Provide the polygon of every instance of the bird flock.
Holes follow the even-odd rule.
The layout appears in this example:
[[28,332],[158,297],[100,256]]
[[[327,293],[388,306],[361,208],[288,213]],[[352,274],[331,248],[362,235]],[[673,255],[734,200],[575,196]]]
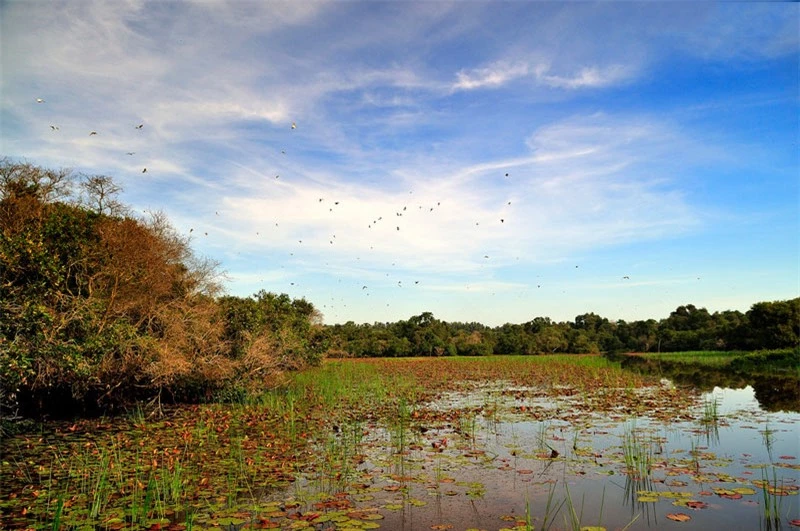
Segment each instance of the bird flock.
[[[417,213],[426,213],[433,216],[433,222],[435,222],[437,209],[441,207],[442,201],[427,205],[421,204],[414,205],[404,204],[398,207],[394,214],[395,223],[391,224],[395,233],[402,232],[403,222],[412,212],[408,206],[416,206]],[[317,197],[317,204],[327,208],[329,213],[333,213],[343,206],[340,200],[328,200],[324,197]],[[366,220],[366,228],[371,231],[378,230],[386,221],[385,216],[377,216]],[[496,222],[501,226],[507,226],[508,212],[497,218]],[[361,290],[366,296],[370,296],[369,283],[359,283]],[[330,233],[327,239],[329,247],[335,245],[337,240],[336,234]],[[145,122],[141,121],[131,125],[137,131],[143,131],[145,127]],[[101,131],[93,130],[88,131],[88,137],[101,137]],[[58,133],[61,129],[58,124],[49,124],[52,133]],[[46,100],[41,97],[35,99],[37,105],[46,105]],[[290,125],[290,131],[296,131],[299,125],[293,120]],[[501,177],[506,180],[511,179],[511,172],[504,172]],[[125,155],[129,157],[136,157],[136,151],[126,151]],[[403,280],[399,279],[395,284],[399,289],[404,287]],[[491,260],[489,253],[483,253],[483,262]],[[148,167],[143,165],[140,170],[142,175],[148,173]],[[334,309],[335,305],[325,303],[322,308]],[[481,227],[481,221],[474,219],[474,227]],[[301,285],[292,280],[289,285],[296,288]],[[631,280],[629,275],[625,275],[620,278],[624,281]],[[505,200],[505,206],[512,206],[512,200]],[[419,286],[421,280],[415,279],[412,285]],[[304,239],[297,239],[297,245],[302,246]],[[275,174],[274,178],[277,182],[281,178],[280,174]],[[280,155],[286,155],[286,149],[280,149]],[[338,301],[342,303],[343,308],[347,306],[343,298]],[[196,230],[192,226],[189,230],[190,236]],[[259,230],[254,233],[260,237],[263,231]],[[209,236],[209,231],[203,230],[204,236]],[[220,217],[220,212],[215,210],[215,216]],[[361,257],[355,256],[356,261],[360,261]],[[543,284],[539,283],[536,288],[541,288]],[[390,278],[390,273],[386,272],[385,276]],[[413,195],[413,190],[409,190],[409,195]],[[374,250],[374,246],[370,245],[370,250]],[[294,252],[290,252],[289,256],[294,256]],[[331,298],[331,302],[336,302],[335,298]],[[277,220],[274,227],[279,227]],[[470,285],[464,286],[469,291]],[[397,264],[393,261],[392,268]],[[388,301],[385,306],[391,306]],[[340,277],[338,283],[343,282]],[[575,270],[580,266],[575,265]],[[326,267],[330,264],[326,262]]]
[[[61,130],[60,126],[56,124],[50,124],[49,126],[52,132],[60,132]],[[91,130],[88,132],[88,136],[91,137],[99,136],[101,134],[96,130]],[[145,123],[139,123],[133,126],[134,129],[141,131],[144,127]],[[39,97],[35,99],[37,104],[41,105],[46,103],[46,99]],[[132,151],[129,151],[125,153],[128,156],[134,156],[136,153]],[[147,173],[147,168],[143,167],[140,173]]]

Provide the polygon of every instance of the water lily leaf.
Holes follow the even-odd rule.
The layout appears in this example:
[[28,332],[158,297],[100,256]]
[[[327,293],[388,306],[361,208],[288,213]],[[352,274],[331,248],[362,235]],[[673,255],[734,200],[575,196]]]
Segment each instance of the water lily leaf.
[[740,487],[732,489],[733,492],[744,495],[752,495],[756,493],[757,492],[753,489],[748,487]]
[[689,492],[679,491],[671,491],[669,492],[659,492],[659,496],[666,498],[674,499],[683,498],[690,498],[693,494]]
[[658,501],[660,499],[656,496],[640,496],[637,498],[637,502],[644,503],[653,503]]
[[580,531],[607,531],[605,527],[599,526],[582,526],[584,527],[580,527]]
[[666,515],[668,519],[679,522],[685,522],[691,520],[690,516],[684,513],[670,513]]

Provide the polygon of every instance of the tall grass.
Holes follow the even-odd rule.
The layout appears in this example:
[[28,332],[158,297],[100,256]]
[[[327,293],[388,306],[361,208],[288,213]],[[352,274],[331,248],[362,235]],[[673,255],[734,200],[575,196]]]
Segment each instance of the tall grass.
[[623,459],[626,473],[633,478],[646,478],[650,476],[654,453],[650,439],[646,440],[636,429],[635,424],[629,424],[624,431],[622,445]]
[[773,466],[771,478],[769,473],[766,469],[762,469],[762,480],[760,484],[762,495],[763,521],[768,529],[781,529],[781,514],[783,498],[782,494],[783,482],[779,483],[777,475]]

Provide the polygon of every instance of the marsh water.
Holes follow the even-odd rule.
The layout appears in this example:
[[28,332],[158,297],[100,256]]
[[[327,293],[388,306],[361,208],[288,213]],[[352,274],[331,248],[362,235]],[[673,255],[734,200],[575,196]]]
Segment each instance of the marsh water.
[[[379,423],[357,427],[357,445],[363,459],[347,490],[359,509],[379,511],[383,518],[375,521],[385,529],[502,529],[523,528],[576,529],[590,525],[614,529],[657,529],[675,526],[689,529],[787,529],[799,518],[797,493],[800,482],[800,415],[795,411],[763,411],[751,386],[735,389],[717,387],[694,395],[693,405],[681,412],[653,403],[651,414],[632,415],[625,411],[593,413],[581,396],[547,397],[530,388],[512,388],[493,385],[444,394],[414,411],[434,411],[437,422],[425,422],[425,414],[385,425]],[[294,485],[295,500],[319,509],[320,474],[311,474]],[[642,402],[648,402],[651,389],[642,389]],[[664,379],[661,386],[670,387],[673,383]]]
[[758,377],[751,383],[722,374],[724,380],[664,378],[655,386],[615,388],[530,387],[500,380],[465,382],[425,395],[421,401],[400,401],[389,411],[334,415],[321,411],[303,426],[291,402],[272,414],[260,406],[184,406],[159,422],[139,417],[43,425],[38,433],[9,437],[3,441],[0,528],[59,529],[175,529],[323,529],[456,530],[549,529],[787,529],[800,527],[800,417],[796,379]]

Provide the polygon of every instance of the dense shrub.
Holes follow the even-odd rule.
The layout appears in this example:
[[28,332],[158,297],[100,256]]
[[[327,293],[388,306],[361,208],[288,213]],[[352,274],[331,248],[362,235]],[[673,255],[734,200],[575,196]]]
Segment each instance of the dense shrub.
[[220,297],[217,265],[192,254],[188,239],[178,234],[160,212],[147,218],[133,217],[114,195],[120,190],[109,177],[76,175],[3,160],[0,164],[0,378],[3,390],[0,402],[5,417],[21,408],[23,414],[54,412],[66,414],[106,409],[139,400],[160,400],[163,395],[179,400],[200,400],[215,396],[229,386],[263,388],[277,372],[318,362],[326,345],[315,308],[309,302],[262,292],[251,298]]

